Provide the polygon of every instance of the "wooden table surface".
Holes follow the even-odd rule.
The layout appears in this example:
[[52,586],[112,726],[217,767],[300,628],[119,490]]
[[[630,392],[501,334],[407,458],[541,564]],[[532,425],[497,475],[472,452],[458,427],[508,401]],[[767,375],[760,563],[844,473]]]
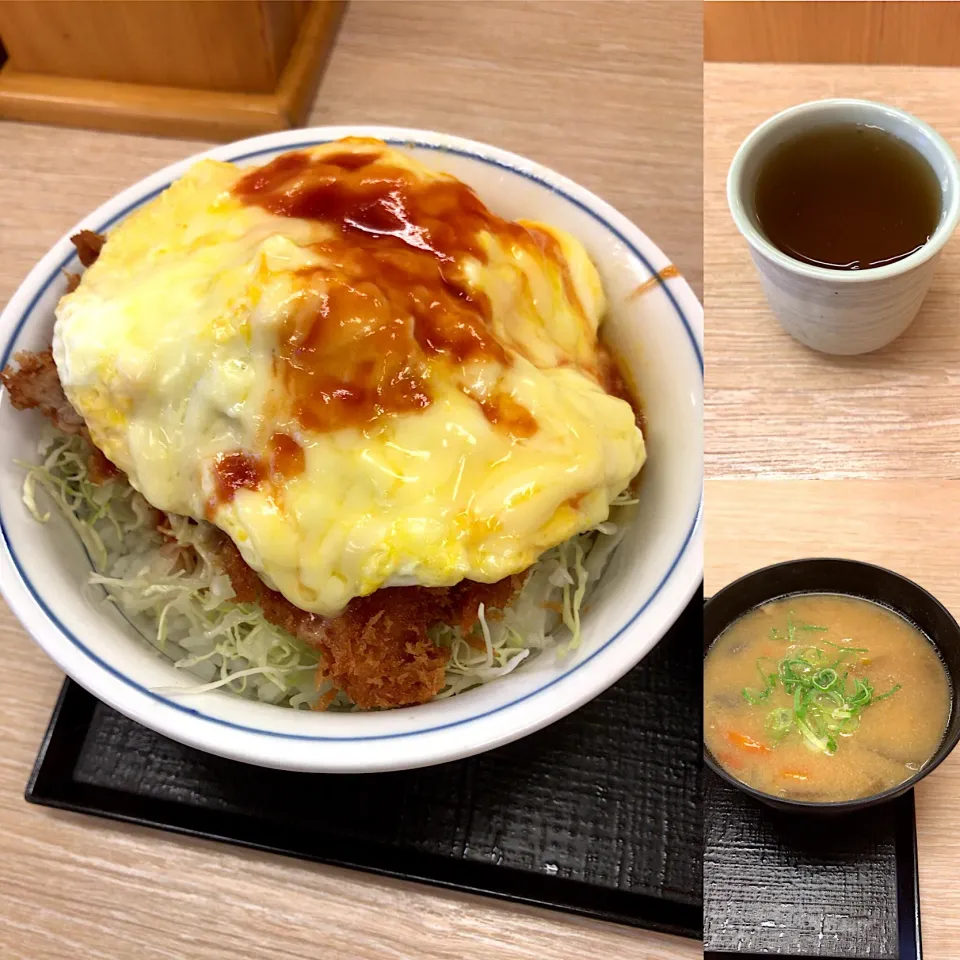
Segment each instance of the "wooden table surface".
[[[147,960],[324,957],[433,960],[604,956],[627,960],[691,960],[701,954],[697,943],[397,882],[32,807],[23,802],[23,790],[62,677],[0,606],[0,650],[11,671],[0,712],[0,959],[41,960],[66,956]],[[361,3],[351,4],[312,116],[312,123],[379,122],[438,128],[498,144],[544,162],[602,195],[654,237],[699,291],[701,230],[700,10],[696,3]],[[5,302],[32,265],[66,229],[101,202],[157,168],[203,148],[203,144],[0,123],[0,303]]]
[[944,252],[931,290],[918,318],[904,335],[882,351],[862,357],[830,358],[801,346],[779,327],[764,299],[745,241],[736,231],[725,202],[725,177],[736,147],[757,124],[779,110],[807,100],[838,96],[876,98],[909,110],[936,127],[960,152],[960,69],[896,67],[710,64],[704,70],[705,150],[704,226],[706,293],[706,468],[708,477],[896,477],[904,479],[960,477],[960,408],[957,401],[960,378],[960,237],[953,237]]

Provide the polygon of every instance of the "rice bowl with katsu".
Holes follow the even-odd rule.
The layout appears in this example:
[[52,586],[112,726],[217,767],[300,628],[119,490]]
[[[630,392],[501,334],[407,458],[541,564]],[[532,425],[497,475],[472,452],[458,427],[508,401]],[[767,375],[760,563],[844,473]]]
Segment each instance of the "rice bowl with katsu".
[[576,235],[543,219],[508,219],[492,212],[466,183],[381,140],[362,136],[281,152],[252,167],[202,158],[156,197],[104,232],[82,231],[73,238],[83,265],[58,303],[50,348],[8,351],[3,380],[9,404],[45,415],[36,437],[39,458],[18,457],[24,509],[35,522],[65,517],[90,559],[86,602],[117,607],[184,677],[153,691],[187,703],[209,693],[316,711],[379,711],[449,700],[534,666],[583,660],[582,618],[645,493],[647,447],[631,362],[622,370],[601,337],[608,302],[601,275]]

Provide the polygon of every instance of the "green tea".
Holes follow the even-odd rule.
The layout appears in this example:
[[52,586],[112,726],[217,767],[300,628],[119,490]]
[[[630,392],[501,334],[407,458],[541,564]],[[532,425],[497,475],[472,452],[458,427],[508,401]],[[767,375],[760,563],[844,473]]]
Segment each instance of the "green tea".
[[775,148],[762,164],[755,189],[754,207],[760,229],[774,246],[790,257],[812,265],[839,270],[864,270],[896,262],[921,248],[935,232],[940,215],[941,193],[936,174],[925,158],[906,142],[876,127],[852,124],[836,124],[814,128],[793,137]]

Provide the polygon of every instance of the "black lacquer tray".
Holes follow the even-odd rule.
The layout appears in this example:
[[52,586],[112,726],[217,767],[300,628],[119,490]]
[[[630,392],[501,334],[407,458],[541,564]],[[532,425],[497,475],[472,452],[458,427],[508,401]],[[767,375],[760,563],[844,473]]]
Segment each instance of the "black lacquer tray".
[[207,755],[164,738],[116,713],[69,680],[65,682],[25,796],[33,802],[358,869],[563,910],[695,938],[702,936],[701,701],[702,595],[698,595],[656,649],[615,686],[561,722],[507,747],[463,761],[402,773],[345,776],[275,772]]
[[750,798],[705,769],[704,774],[704,960],[720,960],[735,955],[743,959],[777,956],[792,958],[844,958],[848,960],[921,960],[921,944],[914,800],[912,791],[892,802],[856,813],[832,818],[779,813]]

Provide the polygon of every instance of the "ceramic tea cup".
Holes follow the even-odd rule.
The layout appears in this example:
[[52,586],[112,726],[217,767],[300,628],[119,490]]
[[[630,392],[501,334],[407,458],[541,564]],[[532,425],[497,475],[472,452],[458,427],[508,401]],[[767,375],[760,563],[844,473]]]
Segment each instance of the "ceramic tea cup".
[[[865,354],[885,346],[903,333],[914,319],[929,288],[939,255],[960,220],[960,164],[950,146],[933,128],[912,115],[891,106],[865,100],[831,99],[801,104],[782,111],[758,126],[742,143],[731,164],[727,181],[728,204],[737,227],[747,241],[771,309],[785,330],[802,343],[824,353],[844,355]],[[805,263],[782,252],[764,235],[755,209],[754,196],[758,175],[772,151],[789,139],[819,126],[855,123],[879,128],[909,144],[930,164],[940,187],[940,214],[934,231],[923,247],[895,262],[864,270],[837,270]]]

